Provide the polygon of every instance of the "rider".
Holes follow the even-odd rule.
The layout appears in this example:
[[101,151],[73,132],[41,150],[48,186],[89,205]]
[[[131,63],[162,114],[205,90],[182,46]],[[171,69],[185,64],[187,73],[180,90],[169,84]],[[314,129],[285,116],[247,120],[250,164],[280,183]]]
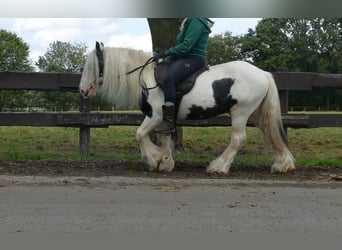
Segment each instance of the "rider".
[[176,92],[176,84],[180,83],[197,70],[205,65],[205,60],[210,32],[214,22],[207,18],[185,18],[180,27],[180,31],[177,36],[177,42],[175,46],[161,52],[154,57],[154,60],[157,61],[162,58],[165,58],[173,62],[168,67],[167,75],[164,81],[164,88],[165,102],[162,107],[163,115],[163,122],[154,130],[157,132],[168,134],[175,131],[175,114]]

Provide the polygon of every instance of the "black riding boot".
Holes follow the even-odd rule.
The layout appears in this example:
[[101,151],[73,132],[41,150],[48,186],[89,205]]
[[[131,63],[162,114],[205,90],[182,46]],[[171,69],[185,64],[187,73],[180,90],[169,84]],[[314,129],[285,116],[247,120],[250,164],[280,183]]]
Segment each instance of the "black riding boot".
[[169,134],[173,132],[175,132],[175,106],[173,105],[168,106],[164,105],[162,106],[163,116],[163,120],[161,124],[155,129],[155,132],[167,134]]

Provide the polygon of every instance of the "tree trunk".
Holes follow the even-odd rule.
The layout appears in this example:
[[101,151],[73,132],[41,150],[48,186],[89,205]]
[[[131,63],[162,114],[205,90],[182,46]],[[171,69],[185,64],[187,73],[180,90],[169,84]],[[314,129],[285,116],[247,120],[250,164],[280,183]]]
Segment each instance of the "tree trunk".
[[[179,18],[148,18],[148,23],[150,28],[152,40],[153,53],[157,53],[167,49],[175,45],[176,41],[176,37],[179,31],[180,25],[183,19]],[[176,131],[172,136],[174,143],[175,149],[181,151],[183,150],[182,135],[182,127],[177,126]],[[159,142],[158,133],[151,132],[150,135],[151,140],[156,143]]]
[[182,19],[178,18],[148,18],[148,23],[150,28],[152,40],[153,50],[155,52],[159,52],[168,48],[175,45],[176,39]]

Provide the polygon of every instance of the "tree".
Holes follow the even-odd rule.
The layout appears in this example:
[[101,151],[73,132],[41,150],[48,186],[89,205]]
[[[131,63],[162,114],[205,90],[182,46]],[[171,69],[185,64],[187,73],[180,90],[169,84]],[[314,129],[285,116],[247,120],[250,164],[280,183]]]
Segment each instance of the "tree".
[[[341,73],[342,69],[342,18],[272,18],[270,19],[262,19],[258,24],[255,30],[249,30],[248,34],[241,38],[241,51],[243,58],[248,58],[257,66],[265,70],[271,71],[275,71],[281,68],[286,68],[290,71],[297,72]],[[295,106],[309,106],[317,108],[326,106],[328,109],[331,103],[337,105],[342,98],[340,92],[335,90],[322,90],[315,91],[292,93],[289,98],[289,104]]]
[[241,53],[244,58],[249,58],[255,64],[265,70],[272,71],[282,68],[288,68],[289,71],[301,71],[310,72],[333,73],[341,72],[341,67],[342,61],[341,57],[342,43],[342,18],[331,18],[333,19],[321,18],[267,18],[261,20],[256,27],[255,31],[250,29],[246,35],[241,38]]
[[0,29],[0,70],[5,71],[5,70],[24,71],[32,71],[32,68],[30,64],[29,57],[29,47],[27,43],[26,43],[19,37],[14,33],[9,32],[5,30]]
[[[321,18],[304,18],[302,19],[289,19],[287,28],[291,38],[291,50],[297,53],[293,56],[297,65],[298,71],[329,73],[341,73],[341,58],[342,42],[342,19],[331,18],[333,19]],[[293,93],[288,102],[298,104],[302,99],[307,103],[302,106],[309,106],[316,109],[322,107],[329,109],[333,107],[333,105],[337,106],[341,104],[340,100],[342,99],[338,91],[329,89],[322,89],[301,93],[303,94]],[[300,99],[300,95],[305,96]]]
[[314,36],[315,52],[316,50],[318,55],[317,62],[318,66],[317,67],[318,72],[342,73],[342,18],[333,18],[329,19],[325,18],[314,18],[309,20],[312,28],[311,36]]
[[[86,58],[86,52],[87,48],[85,44],[80,43],[76,43],[72,44],[68,42],[55,41],[49,45],[47,52],[43,56],[39,56],[38,62],[36,64],[40,69],[41,71],[48,72],[61,72],[76,73],[80,72],[85,62]],[[45,106],[49,110],[54,110],[52,111],[60,110],[64,111],[69,110],[79,105],[79,96],[72,93],[60,92],[41,92],[40,95],[41,105]]]
[[48,72],[66,72],[75,73],[80,71],[85,62],[86,58],[86,54],[87,46],[81,43],[76,43],[72,44],[68,42],[55,41],[49,45],[48,49],[44,56],[39,56],[38,62],[36,64],[40,69],[41,71]]
[[[19,37],[14,33],[9,32],[5,30],[0,29],[0,70],[3,71],[9,70],[16,71],[31,71],[33,70],[30,63],[29,56],[29,46]],[[3,111],[5,109],[12,111],[22,107],[26,107],[28,97],[31,93],[27,91],[18,91],[0,90],[0,111]]]
[[[152,40],[153,52],[156,53],[167,49],[175,45],[176,41],[176,37],[179,31],[179,29],[182,19],[178,18],[148,18],[148,22],[151,34]],[[182,128],[179,126],[177,126],[176,131],[173,135],[174,146],[179,150],[183,150],[182,139]],[[151,132],[150,137],[152,141],[156,142],[160,139],[157,133]]]
[[287,19],[281,18],[272,18],[268,19],[262,19],[258,24],[255,31],[250,29],[246,35],[241,38],[241,54],[242,58],[247,58],[251,61],[256,65],[266,70],[273,71],[280,68],[288,67],[291,61],[290,49],[288,45],[289,44],[289,40],[286,33],[284,31],[286,27]]
[[175,45],[176,41],[176,35],[178,34],[180,25],[182,21],[182,19],[178,18],[148,18],[148,22],[151,34],[152,39],[153,51],[157,53],[170,47]]
[[237,37],[232,36],[232,35],[229,31],[225,33],[220,35],[216,35],[212,37],[209,38],[208,49],[207,60],[208,64],[213,65],[219,64],[235,60],[237,60],[241,59],[241,57],[239,51],[240,50],[239,45],[239,38]]

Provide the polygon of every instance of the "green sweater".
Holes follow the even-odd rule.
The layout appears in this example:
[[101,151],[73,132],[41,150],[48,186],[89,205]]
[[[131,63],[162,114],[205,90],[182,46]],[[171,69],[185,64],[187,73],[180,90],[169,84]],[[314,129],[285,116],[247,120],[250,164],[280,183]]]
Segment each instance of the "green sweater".
[[165,56],[166,55],[168,59],[173,60],[179,57],[190,55],[195,55],[199,56],[206,57],[208,41],[211,30],[210,28],[212,24],[207,18],[191,18],[186,21],[183,28],[177,36],[177,42],[175,46],[170,48],[165,51]]

